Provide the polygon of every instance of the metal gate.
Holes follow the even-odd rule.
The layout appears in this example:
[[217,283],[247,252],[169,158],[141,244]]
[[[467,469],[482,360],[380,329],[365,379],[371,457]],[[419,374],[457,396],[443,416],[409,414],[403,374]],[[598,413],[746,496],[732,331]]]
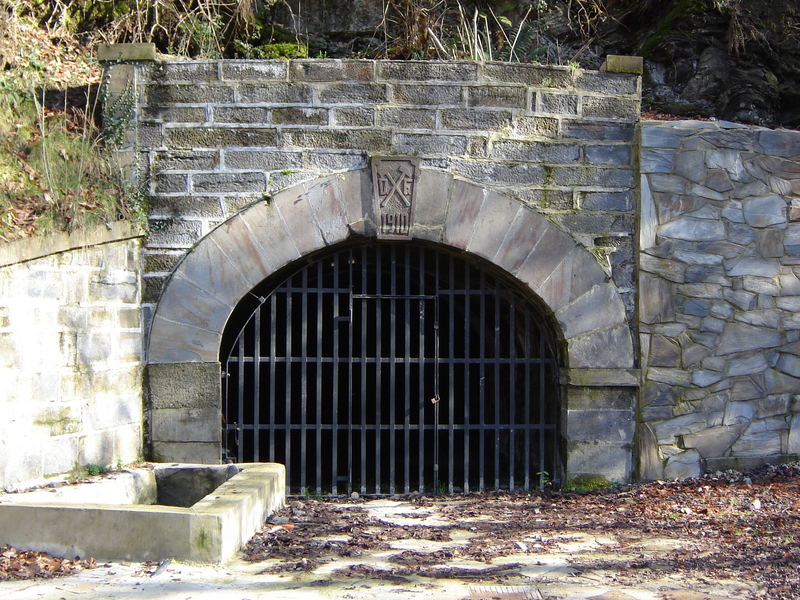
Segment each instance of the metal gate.
[[277,461],[286,465],[289,490],[295,494],[340,494],[355,491],[365,494],[464,492],[492,489],[528,490],[558,476],[558,466],[556,358],[553,340],[531,303],[489,268],[437,247],[401,242],[374,242],[369,245],[351,246],[294,265],[290,275],[266,281],[237,306],[224,337],[221,358],[223,369],[224,452],[230,461]]

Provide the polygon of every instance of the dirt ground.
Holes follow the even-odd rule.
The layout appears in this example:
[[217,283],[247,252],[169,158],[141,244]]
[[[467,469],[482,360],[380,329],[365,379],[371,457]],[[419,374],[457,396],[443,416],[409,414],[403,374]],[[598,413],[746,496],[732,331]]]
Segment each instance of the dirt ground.
[[680,482],[662,482],[587,493],[481,494],[453,497],[406,497],[350,499],[291,499],[249,543],[239,561],[222,567],[176,564],[69,564],[75,574],[57,579],[0,582],[0,598],[70,598],[79,593],[82,598],[276,598],[416,598],[457,599],[593,598],[597,600],[691,600],[733,598],[800,599],[800,464],[765,468],[747,475],[731,472]]

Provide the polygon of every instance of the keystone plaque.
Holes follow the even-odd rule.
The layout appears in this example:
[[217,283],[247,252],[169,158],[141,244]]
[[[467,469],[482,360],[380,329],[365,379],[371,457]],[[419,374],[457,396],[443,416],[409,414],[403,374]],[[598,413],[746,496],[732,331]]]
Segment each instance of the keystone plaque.
[[419,160],[410,158],[373,157],[371,161],[373,180],[375,211],[378,221],[378,237],[393,239],[411,239],[411,227],[419,169]]

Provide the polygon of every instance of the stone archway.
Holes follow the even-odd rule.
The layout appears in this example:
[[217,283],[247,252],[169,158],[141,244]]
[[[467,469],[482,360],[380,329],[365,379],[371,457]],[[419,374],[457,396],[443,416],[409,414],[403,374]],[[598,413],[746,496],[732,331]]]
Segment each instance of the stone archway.
[[[299,258],[355,236],[377,236],[371,174],[367,169],[322,178],[284,190],[268,201],[256,203],[219,226],[196,245],[177,266],[160,297],[151,326],[147,353],[153,449],[157,459],[219,461],[219,350],[223,329],[234,307],[248,291],[282,267]],[[638,381],[629,370],[635,366],[632,338],[619,292],[590,252],[536,211],[491,189],[438,171],[421,169],[409,237],[443,244],[484,258],[520,281],[539,297],[559,327],[566,370],[563,382],[585,389],[638,385]],[[631,471],[632,407],[610,401],[587,407],[582,399],[579,407],[566,406],[567,470],[573,473],[606,473],[609,479],[629,479]],[[601,409],[602,430],[591,431]],[[609,456],[609,444],[616,450]]]

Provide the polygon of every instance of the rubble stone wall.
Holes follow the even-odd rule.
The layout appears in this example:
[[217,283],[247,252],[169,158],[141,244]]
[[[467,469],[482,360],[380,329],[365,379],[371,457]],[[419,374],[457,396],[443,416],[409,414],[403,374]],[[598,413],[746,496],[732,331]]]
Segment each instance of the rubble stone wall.
[[745,468],[759,463],[784,461],[800,454],[800,174],[800,132],[763,129],[722,122],[642,122],[641,135],[640,323],[644,381],[639,412],[640,472],[644,479],[683,477],[724,468]]
[[133,462],[142,456],[142,433],[141,238],[126,223],[88,234],[56,235],[46,238],[7,243],[0,251],[0,397],[4,414],[0,428],[0,488],[16,488],[41,482],[43,477],[71,472],[90,464],[105,466]]

